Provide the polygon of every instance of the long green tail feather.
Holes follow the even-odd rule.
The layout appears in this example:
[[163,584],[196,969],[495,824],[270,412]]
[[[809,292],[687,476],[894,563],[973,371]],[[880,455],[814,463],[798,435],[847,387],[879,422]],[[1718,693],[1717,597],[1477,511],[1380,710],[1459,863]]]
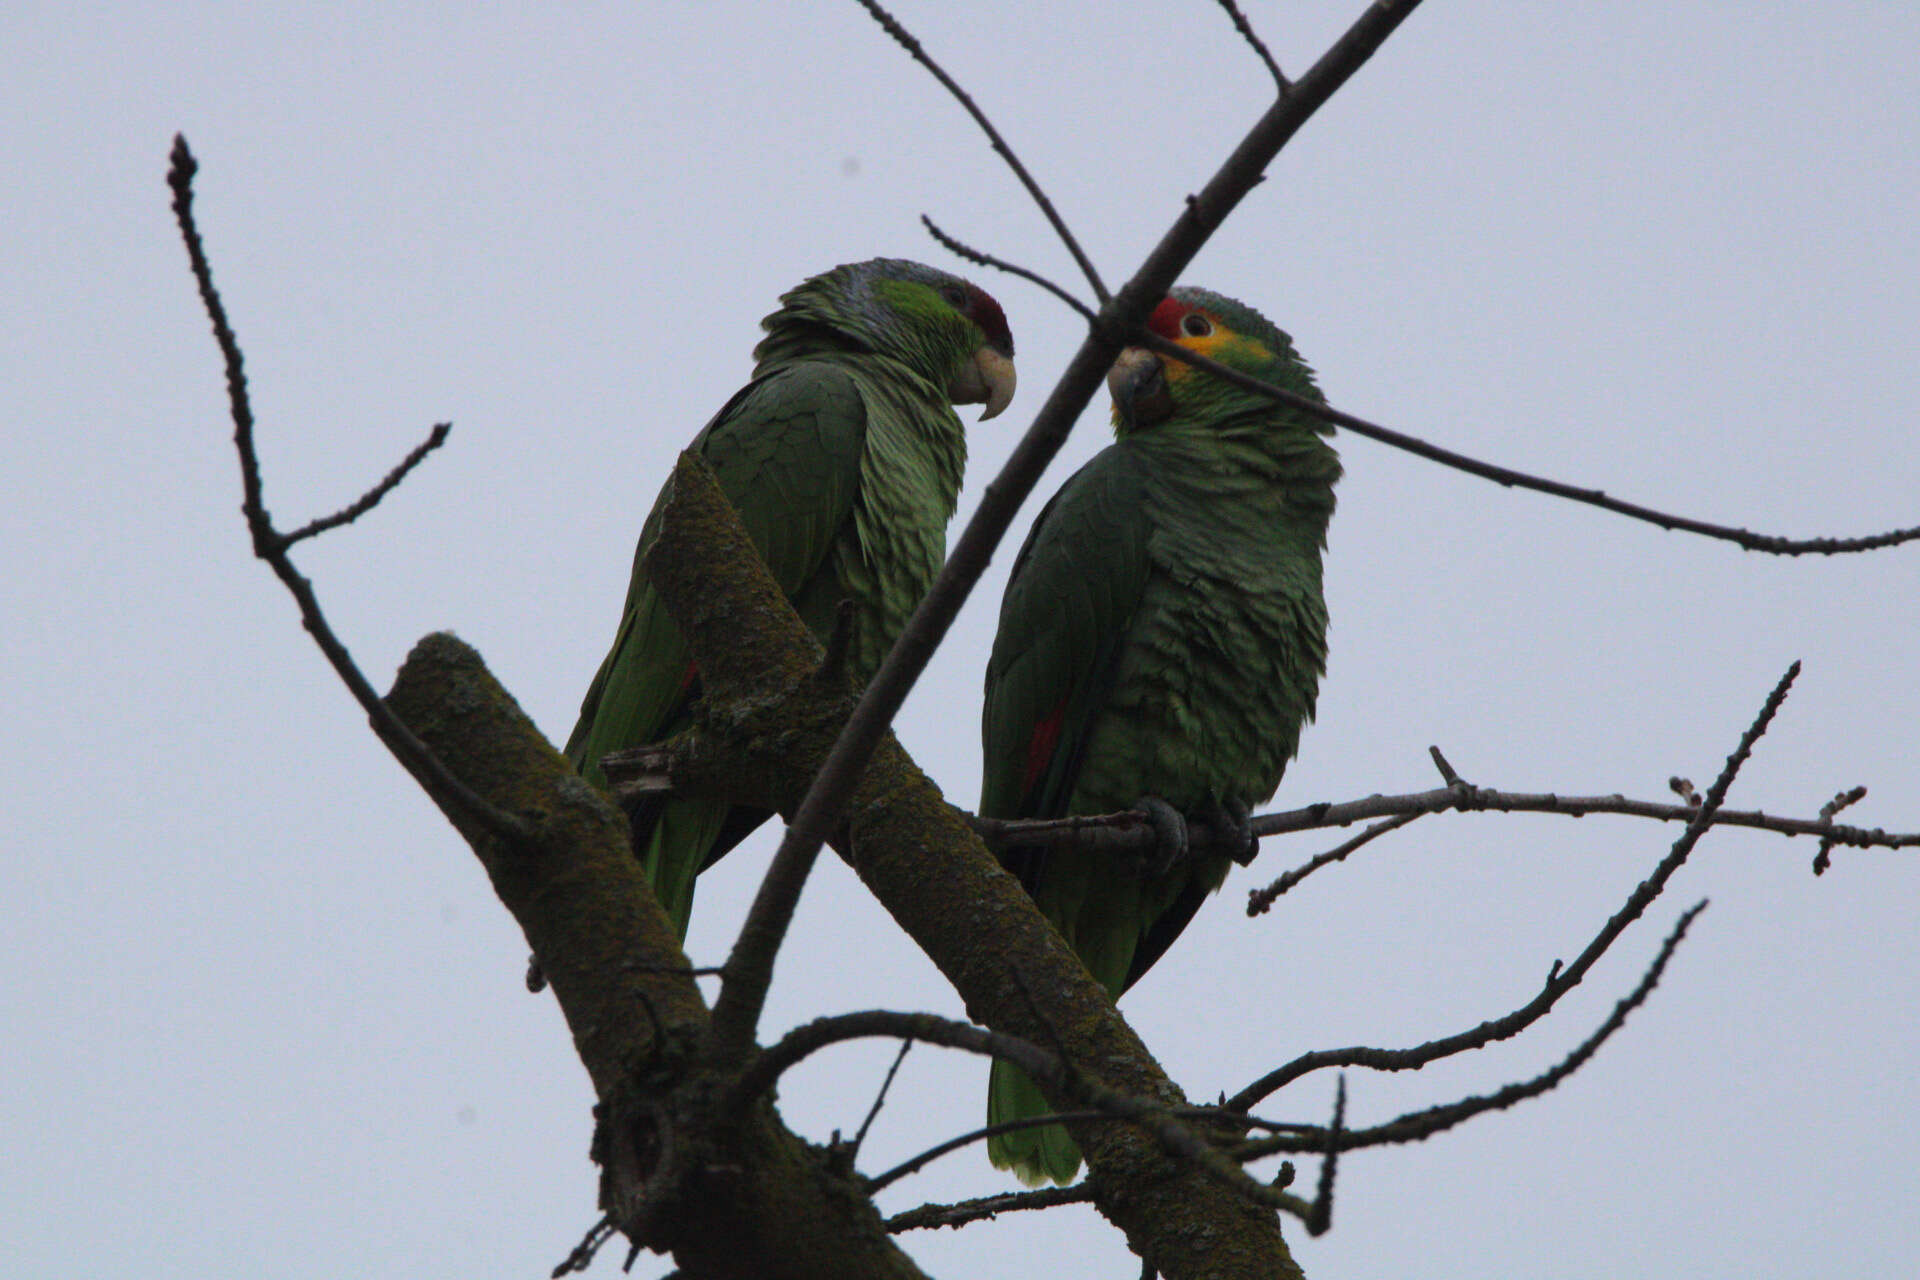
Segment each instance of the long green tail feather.
[[656,896],[669,916],[679,937],[685,939],[693,899],[695,882],[705,852],[715,844],[730,808],[725,802],[678,800],[663,805],[639,856]]
[[[1073,1181],[1081,1166],[1081,1154],[1063,1125],[1045,1125],[1017,1130],[988,1138],[988,1156],[995,1167],[1013,1171],[1027,1187],[1037,1187],[1050,1180],[1063,1186]],[[997,1059],[991,1064],[988,1117],[990,1125],[1049,1114],[1053,1110],[1029,1074],[1012,1064]]]

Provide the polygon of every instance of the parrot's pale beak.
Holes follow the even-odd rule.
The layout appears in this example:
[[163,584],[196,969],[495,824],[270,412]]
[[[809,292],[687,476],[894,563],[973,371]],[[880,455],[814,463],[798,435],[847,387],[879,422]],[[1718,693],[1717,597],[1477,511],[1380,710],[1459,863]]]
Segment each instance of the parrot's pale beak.
[[980,420],[990,419],[1001,413],[1010,403],[1015,393],[1017,378],[1013,361],[989,345],[982,345],[948,386],[949,399],[955,404],[984,403],[985,407]]
[[1129,347],[1121,353],[1110,370],[1107,379],[1108,389],[1113,398],[1117,425],[1136,427],[1151,425],[1171,415],[1173,406],[1161,359],[1156,353],[1143,348]]

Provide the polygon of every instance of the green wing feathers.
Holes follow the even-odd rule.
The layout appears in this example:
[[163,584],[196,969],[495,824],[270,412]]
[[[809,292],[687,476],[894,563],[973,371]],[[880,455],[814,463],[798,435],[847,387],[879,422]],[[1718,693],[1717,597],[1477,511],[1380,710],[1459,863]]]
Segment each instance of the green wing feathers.
[[[806,591],[851,522],[867,431],[867,414],[857,379],[834,364],[811,362],[791,365],[755,380],[734,397],[697,437],[692,447],[714,471],[777,582],[790,597],[834,594]],[[599,761],[606,752],[666,739],[685,729],[697,679],[686,645],[644,573],[644,560],[657,532],[659,500],[642,530],[616,641],[589,689],[565,752],[584,778],[604,787]],[[684,936],[695,876],[710,860],[730,809],[725,804],[672,800],[649,810],[632,835],[657,894]],[[831,602],[815,610],[831,615]]]
[[[1014,564],[987,673],[983,721],[985,768],[980,813],[988,817],[1058,817],[1074,810],[1078,779],[1094,729],[1112,692],[1125,642],[1137,614],[1149,572],[1144,526],[1135,518],[1146,482],[1133,454],[1109,449],[1075,474],[1042,512]],[[1110,877],[1096,859],[1054,853],[1043,858],[1012,853],[1006,862],[1095,976],[1117,996],[1126,977],[1138,928],[1113,896],[1095,891],[1090,880]],[[1028,1127],[988,1139],[988,1153],[996,1167],[1013,1170],[1027,1185],[1070,1181],[1080,1166],[1080,1153],[1062,1125]],[[1031,1077],[1012,1064],[994,1061],[990,1075],[989,1125],[1044,1115],[1052,1110]]]
[[1148,568],[1143,527],[1131,517],[1144,495],[1144,479],[1131,456],[1109,450],[1081,469],[1043,509],[1014,563],[987,672],[983,710],[984,778],[980,811],[983,816],[1059,817],[1067,813],[1086,739],[1111,688],[1117,660],[1145,586]]
[[[939,570],[964,466],[966,438],[952,403],[984,403],[987,417],[1003,410],[1014,392],[1013,340],[999,303],[968,282],[919,263],[875,258],[824,271],[784,295],[755,351],[756,375],[705,427],[692,446],[714,471],[776,581],[812,630],[825,637],[843,600],[854,605],[850,669],[857,680],[868,679]],[[659,502],[641,534],[615,642],[590,687],[566,752],[585,779],[604,786],[600,760],[606,752],[668,738],[684,729],[700,684],[690,654],[647,579],[644,559],[655,540]],[[745,808],[658,799],[628,806],[634,845],[683,936],[696,875],[769,815]]]

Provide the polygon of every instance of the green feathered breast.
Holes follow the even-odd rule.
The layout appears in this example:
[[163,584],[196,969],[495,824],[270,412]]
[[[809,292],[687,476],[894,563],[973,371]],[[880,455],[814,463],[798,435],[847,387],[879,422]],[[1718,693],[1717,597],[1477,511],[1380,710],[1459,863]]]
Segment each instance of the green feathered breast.
[[[1015,564],[986,678],[982,816],[1008,818],[1113,812],[1153,795],[1184,812],[1206,814],[1229,802],[1251,807],[1271,797],[1312,713],[1326,654],[1327,617],[1321,583],[1321,555],[1341,467],[1318,422],[1180,365],[1129,352],[1138,376],[1155,378],[1154,406],[1133,403],[1116,384],[1121,438],[1074,475],[1040,515]],[[1231,861],[1224,854],[1189,860],[1156,877],[1102,853],[1015,851],[1005,860],[1094,975],[1116,997],[1148,970],[1223,880]],[[1154,329],[1219,361],[1317,398],[1310,374],[1285,337],[1249,308],[1201,290],[1179,290],[1154,313]],[[990,1155],[1030,1181],[1071,1179],[1080,1159],[1062,1127],[1026,1129],[989,1141]],[[989,1123],[1047,1113],[1039,1091],[1022,1073],[995,1063]]]

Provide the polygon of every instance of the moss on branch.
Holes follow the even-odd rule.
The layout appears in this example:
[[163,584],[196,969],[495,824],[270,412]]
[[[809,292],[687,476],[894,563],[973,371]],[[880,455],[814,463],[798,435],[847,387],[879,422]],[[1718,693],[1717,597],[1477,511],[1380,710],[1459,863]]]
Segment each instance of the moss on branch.
[[706,1072],[701,1055],[709,1014],[671,924],[654,898],[629,847],[624,818],[603,795],[583,782],[492,677],[475,651],[450,635],[435,633],[415,646],[386,700],[399,717],[461,780],[489,802],[530,819],[537,835],[529,842],[509,842],[465,822],[453,808],[444,809],[475,850],[501,899],[520,925],[555,994],[600,1102],[594,1154],[603,1164],[602,1208],[644,1246],[670,1250],[686,1273],[712,1277],[909,1280],[922,1274],[886,1235],[877,1212],[854,1180],[837,1172],[825,1153],[784,1129],[769,1102],[730,1117],[713,1104],[730,1082]]
[[[883,740],[848,806],[836,848],[891,915],[954,984],[973,1020],[1041,1045],[1054,1046],[1080,1069],[1120,1092],[1177,1106],[1185,1099],[1015,879],[1001,868],[971,828],[890,734]],[[727,798],[792,812],[825,756],[852,702],[839,682],[814,678],[822,650],[768,576],[711,472],[694,455],[682,454],[648,567],[657,590],[688,637],[705,689],[696,753],[710,761],[734,758],[753,761],[728,777]],[[1075,1126],[1102,1212],[1125,1232],[1132,1247],[1170,1278],[1298,1275],[1273,1215],[1128,1123],[1096,1122]],[[719,787],[721,774],[703,769],[703,782]]]

